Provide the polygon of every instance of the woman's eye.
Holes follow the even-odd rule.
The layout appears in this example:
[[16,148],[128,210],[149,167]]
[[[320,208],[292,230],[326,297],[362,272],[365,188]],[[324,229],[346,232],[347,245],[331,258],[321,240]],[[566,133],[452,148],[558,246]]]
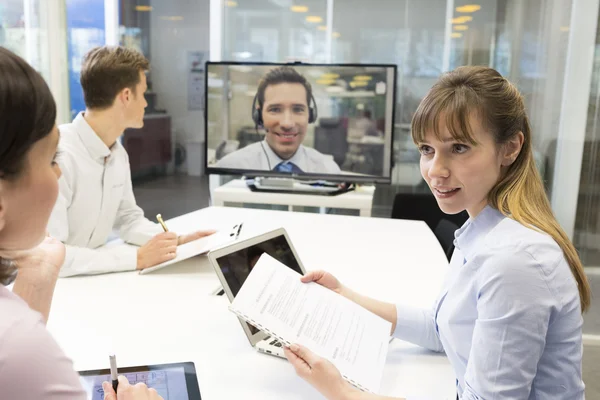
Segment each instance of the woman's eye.
[[462,154],[469,150],[469,146],[462,144],[454,144],[453,147],[453,152],[457,153],[458,154]]
[[427,145],[421,145],[419,148],[420,153],[423,155],[427,155],[431,153],[433,151],[431,147]]
[[53,166],[57,165],[58,156],[59,157],[61,152],[59,151],[57,151],[54,155],[52,161],[51,160],[51,165]]

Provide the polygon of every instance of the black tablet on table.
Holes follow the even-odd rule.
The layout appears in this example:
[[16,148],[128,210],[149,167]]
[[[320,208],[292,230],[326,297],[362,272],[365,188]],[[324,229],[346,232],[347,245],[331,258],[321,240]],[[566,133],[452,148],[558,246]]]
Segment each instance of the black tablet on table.
[[[144,382],[147,386],[155,389],[162,396],[164,400],[201,400],[194,362],[184,362],[182,363],[160,364],[154,365],[118,368],[118,374],[126,376],[132,386],[138,382]],[[102,387],[102,382],[106,381],[111,382],[110,371],[108,368],[99,370],[79,371],[81,383],[85,390],[88,396],[88,400],[104,400],[104,393]]]

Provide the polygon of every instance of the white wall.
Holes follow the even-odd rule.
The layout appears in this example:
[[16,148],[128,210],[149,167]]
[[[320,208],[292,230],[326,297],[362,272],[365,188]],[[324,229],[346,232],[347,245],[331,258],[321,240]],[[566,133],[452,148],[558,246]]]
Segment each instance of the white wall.
[[[166,109],[168,114],[172,116],[172,127],[174,134],[174,141],[184,144],[191,140],[204,142],[204,119],[203,112],[198,110],[188,110],[188,51],[209,51],[209,0],[151,0],[152,9],[150,27],[150,50],[153,90],[157,95],[157,108]],[[183,20],[169,20],[164,17],[183,17]]]

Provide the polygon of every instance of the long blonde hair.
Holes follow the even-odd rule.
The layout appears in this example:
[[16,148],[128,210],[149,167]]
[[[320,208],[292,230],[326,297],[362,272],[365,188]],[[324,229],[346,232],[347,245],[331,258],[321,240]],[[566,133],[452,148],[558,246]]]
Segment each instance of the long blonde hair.
[[440,118],[444,118],[444,125],[456,140],[476,144],[470,128],[469,119],[474,114],[480,117],[485,127],[492,132],[498,145],[504,144],[521,131],[525,137],[522,148],[516,159],[488,194],[488,204],[507,216],[526,226],[550,235],[561,248],[578,285],[582,313],[588,309],[591,299],[591,290],[580,259],[574,246],[555,218],[545,191],[542,180],[534,161],[531,136],[531,131],[522,96],[516,88],[492,68],[477,66],[465,66],[445,74],[439,79],[421,102],[412,120],[412,136],[415,143],[423,142],[426,132],[433,132],[440,139]]

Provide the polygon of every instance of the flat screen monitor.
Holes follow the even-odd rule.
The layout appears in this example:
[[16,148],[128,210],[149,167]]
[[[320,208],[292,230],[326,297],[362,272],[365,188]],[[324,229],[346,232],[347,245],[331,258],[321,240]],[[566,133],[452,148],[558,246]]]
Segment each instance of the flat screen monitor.
[[242,175],[248,177],[290,177],[307,180],[316,179],[338,182],[367,183],[389,183],[391,179],[394,115],[397,69],[393,64],[335,64],[207,62],[205,71],[206,97],[205,121],[206,143],[205,166],[208,174]]

